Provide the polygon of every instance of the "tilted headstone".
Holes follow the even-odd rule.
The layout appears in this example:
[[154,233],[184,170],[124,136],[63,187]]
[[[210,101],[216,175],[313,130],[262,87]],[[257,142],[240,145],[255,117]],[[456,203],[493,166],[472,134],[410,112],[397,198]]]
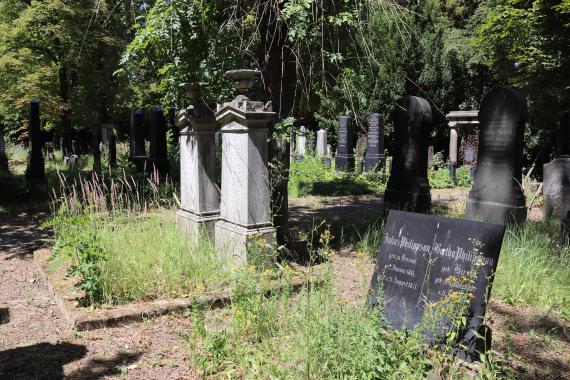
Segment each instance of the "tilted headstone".
[[186,83],[181,85],[192,102],[192,106],[187,109],[181,110],[177,115],[175,123],[180,130],[180,172],[181,202],[180,209],[177,213],[177,222],[185,232],[198,236],[202,233],[206,233],[210,238],[214,236],[215,223],[219,220],[220,210],[220,195],[216,183],[217,176],[215,146],[215,134],[219,130],[213,113],[201,102],[201,83]]
[[466,207],[466,218],[486,222],[509,225],[523,223],[526,219],[527,211],[525,203],[525,197],[521,188],[523,151],[524,147],[524,127],[528,117],[526,101],[521,93],[509,89],[497,88],[485,96],[482,102],[479,114],[480,128],[480,142],[478,154],[478,161],[474,183],[468,197]]
[[146,170],[151,173],[155,171],[162,177],[166,176],[169,171],[169,163],[167,153],[167,128],[166,121],[163,110],[158,107],[151,112],[151,118],[149,132],[149,138],[150,142],[149,149],[150,150]]
[[217,107],[216,119],[220,124],[223,137],[222,146],[222,166],[220,219],[215,226],[215,244],[218,252],[242,262],[248,260],[248,253],[254,243],[272,247],[274,230],[271,224],[268,158],[268,130],[275,117],[270,104],[250,100],[244,93],[253,85],[253,77],[259,72],[252,70],[235,70],[227,73],[240,94],[233,100]]
[[355,155],[354,153],[355,143],[353,127],[351,118],[347,116],[340,116],[339,119],[338,139],[335,160],[335,169],[341,171],[353,171],[355,168]]
[[368,139],[365,161],[365,171],[380,169],[381,171],[384,167],[385,158],[384,153],[384,118],[382,114],[375,113],[370,116],[369,122]]
[[139,111],[133,111],[131,116],[130,133],[130,157],[131,161],[135,163],[139,172],[144,170],[146,159],[145,135],[144,134],[144,116],[143,112]]
[[28,160],[26,172],[26,177],[29,181],[36,182],[45,182],[45,167],[44,158],[42,152],[42,147],[43,143],[42,138],[40,122],[40,104],[38,100],[34,99],[30,102],[29,109],[29,127],[30,149],[28,155]]
[[[493,278],[497,265],[505,229],[504,225],[499,225],[390,210],[384,229],[384,234],[371,283],[371,290],[368,301],[372,305],[383,304],[384,319],[394,328],[416,329],[423,334],[428,342],[435,343],[444,340],[446,334],[459,328],[458,342],[466,346],[466,350],[456,352],[465,359],[478,359],[479,351],[483,351],[488,342],[478,340],[475,333],[484,335],[482,324],[490,294]],[[452,321],[460,321],[462,317],[466,317],[466,324],[454,326]]]
[[8,158],[6,153],[6,149],[4,131],[4,125],[0,123],[0,175],[3,174],[10,174],[9,169],[9,165]]
[[432,123],[432,116],[430,104],[426,99],[414,96],[407,96],[398,102],[394,112],[395,133],[394,152],[390,174],[385,193],[385,209],[396,209],[426,213],[430,211],[431,205],[430,187],[427,176],[427,159],[428,139],[430,135]]
[[297,134],[296,141],[296,150],[297,158],[301,159],[306,155],[307,133],[305,126],[301,126]]
[[321,129],[317,131],[317,135],[316,152],[317,156],[322,158],[323,157],[327,156],[327,134],[326,130],[322,129]]
[[570,117],[568,112],[564,112],[559,121],[558,142],[557,158],[543,166],[543,187],[544,209],[544,215],[546,219],[553,218],[560,221],[566,217],[566,212],[570,210]]

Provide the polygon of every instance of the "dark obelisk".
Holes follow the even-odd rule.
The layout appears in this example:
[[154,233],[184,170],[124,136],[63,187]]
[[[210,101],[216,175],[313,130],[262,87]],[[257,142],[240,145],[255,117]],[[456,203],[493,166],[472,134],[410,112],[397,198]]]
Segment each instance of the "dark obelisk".
[[26,173],[27,180],[35,184],[45,184],[46,180],[45,175],[45,167],[44,158],[42,152],[42,147],[43,143],[42,139],[40,121],[40,105],[38,100],[34,99],[30,102],[29,109],[29,127],[30,149],[28,155],[28,159]]
[[374,113],[370,117],[368,135],[368,144],[365,159],[365,171],[376,170],[383,170],[385,157],[384,154],[384,118],[382,114]]
[[469,194],[466,206],[466,218],[479,221],[507,225],[516,225],[525,221],[527,213],[524,194],[521,188],[522,170],[522,160],[524,144],[524,127],[528,117],[526,101],[524,97],[520,92],[503,88],[497,88],[485,96],[482,102],[479,114],[480,130],[480,141],[478,153],[478,163],[475,175],[475,181]]
[[353,130],[352,119],[347,116],[339,116],[339,122],[338,139],[336,156],[335,157],[335,169],[341,171],[354,171],[355,166],[354,143],[355,143]]
[[144,130],[144,116],[143,112],[137,110],[133,112],[131,116],[130,135],[130,160],[136,165],[138,172],[143,172],[146,160],[146,154]]
[[8,158],[6,153],[6,149],[4,131],[4,125],[0,123],[0,176],[10,174]]
[[422,213],[429,213],[431,206],[430,186],[427,177],[427,167],[428,141],[432,125],[432,115],[430,103],[424,98],[413,96],[406,96],[398,102],[393,114],[395,126],[395,148],[391,172],[385,194],[385,208],[403,210]]
[[544,213],[545,219],[553,218],[560,222],[565,219],[570,208],[570,114],[566,111],[560,117],[557,137],[558,145],[558,151],[554,160],[548,163],[543,166],[543,183]]
[[151,173],[156,170],[161,177],[167,176],[169,169],[169,162],[167,156],[167,135],[166,137],[167,130],[166,121],[163,110],[159,108],[155,108],[152,112],[149,132],[150,150],[148,162],[146,170]]

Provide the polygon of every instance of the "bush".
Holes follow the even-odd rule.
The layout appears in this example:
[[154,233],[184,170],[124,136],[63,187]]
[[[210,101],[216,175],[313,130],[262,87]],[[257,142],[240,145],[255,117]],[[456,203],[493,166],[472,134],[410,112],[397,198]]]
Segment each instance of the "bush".
[[[428,173],[429,182],[431,187],[435,189],[447,189],[455,187],[452,181],[447,168],[441,168],[436,171],[432,170],[431,169]],[[461,166],[456,169],[456,177],[457,187],[470,187],[471,185],[470,166]]]

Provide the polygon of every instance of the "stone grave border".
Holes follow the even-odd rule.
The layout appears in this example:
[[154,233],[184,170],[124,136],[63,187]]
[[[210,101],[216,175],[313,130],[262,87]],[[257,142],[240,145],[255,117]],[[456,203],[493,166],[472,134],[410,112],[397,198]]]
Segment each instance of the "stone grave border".
[[[71,327],[77,331],[85,331],[125,325],[129,323],[142,321],[146,319],[184,310],[195,305],[206,305],[211,309],[225,308],[231,304],[231,296],[229,290],[213,291],[198,293],[187,298],[170,298],[105,307],[95,309],[79,306],[78,299],[81,293],[74,288],[72,283],[67,275],[67,265],[62,265],[56,268],[49,268],[53,265],[49,260],[52,250],[46,248],[34,251],[33,258],[37,268],[48,287],[50,293],[64,317]],[[324,281],[321,276],[323,264],[312,267],[311,272],[300,266],[295,267],[296,274],[292,277],[290,282],[286,283],[280,280],[273,281],[266,293],[270,293],[290,286],[293,291],[299,291],[305,284],[320,284]]]

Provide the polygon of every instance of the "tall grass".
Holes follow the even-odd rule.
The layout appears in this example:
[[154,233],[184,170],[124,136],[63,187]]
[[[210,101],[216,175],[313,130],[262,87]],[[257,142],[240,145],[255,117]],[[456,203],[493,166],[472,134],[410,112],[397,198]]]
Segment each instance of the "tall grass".
[[507,231],[503,244],[493,288],[493,294],[509,303],[518,305],[527,304],[540,306],[545,310],[560,313],[567,318],[570,318],[570,249],[558,247],[558,238],[559,226],[553,222],[527,222],[524,226],[515,230]]

